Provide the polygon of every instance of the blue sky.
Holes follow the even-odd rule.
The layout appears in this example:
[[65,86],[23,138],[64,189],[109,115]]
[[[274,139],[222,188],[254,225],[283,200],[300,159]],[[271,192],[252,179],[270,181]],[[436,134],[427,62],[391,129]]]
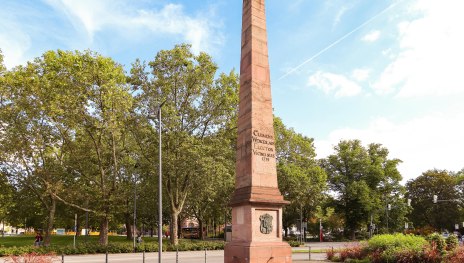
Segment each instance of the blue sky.
[[[464,94],[464,36],[462,32],[464,0],[387,0],[383,1],[361,0],[266,0],[267,10],[270,64],[275,114],[283,119],[285,124],[306,135],[314,138],[318,157],[324,157],[333,152],[332,147],[342,139],[361,139],[364,144],[374,142],[384,144],[390,151],[391,157],[403,159],[400,169],[405,180],[416,177],[426,170],[435,168],[456,171],[464,168],[464,112],[463,108]],[[212,55],[222,71],[229,72],[232,68],[239,69],[242,1],[233,0],[3,0],[0,12],[0,46],[5,56],[5,64],[11,68],[41,55],[44,51],[53,49],[78,50],[90,49],[111,57],[129,69],[136,57],[149,62],[159,50],[172,48],[175,44],[184,42],[191,43],[195,52],[206,51]]]

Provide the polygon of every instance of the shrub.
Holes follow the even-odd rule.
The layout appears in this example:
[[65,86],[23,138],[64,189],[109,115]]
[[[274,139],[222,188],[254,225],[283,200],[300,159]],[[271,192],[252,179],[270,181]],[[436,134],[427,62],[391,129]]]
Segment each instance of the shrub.
[[446,250],[451,251],[456,249],[459,243],[458,237],[456,235],[452,234],[446,240]]
[[5,262],[10,263],[51,263],[55,261],[57,259],[55,255],[53,254],[39,255],[38,253],[32,252],[34,253],[29,253],[18,256],[13,255],[9,257],[5,260]]
[[[100,245],[99,243],[93,242],[89,242],[87,243],[80,243],[75,248],[72,246],[59,246],[39,247],[29,246],[4,248],[6,247],[0,247],[0,256],[21,255],[33,253],[43,255],[52,253],[69,255],[78,254],[89,254],[104,253],[108,250],[108,253],[130,253],[134,252],[133,243],[111,243],[107,246]],[[176,251],[176,249],[180,251],[205,250],[219,250],[224,249],[225,242],[221,241],[208,241],[186,240],[181,240],[178,246],[174,246],[163,242],[163,251]],[[148,243],[144,243],[138,244],[135,251],[140,252],[144,251],[149,252],[158,252],[158,243],[152,242]]]
[[442,253],[438,248],[438,247],[434,241],[432,241],[431,245],[427,246],[427,247],[424,251],[423,258],[423,262],[426,263],[438,263],[442,262]]
[[424,247],[428,242],[422,237],[410,235],[396,234],[393,235],[389,234],[386,235],[379,235],[375,236],[368,241],[367,250],[369,254],[371,261],[375,263],[390,262],[395,262],[401,260],[404,262],[410,262],[410,260],[420,258]]
[[437,250],[441,253],[442,253],[445,251],[446,247],[446,242],[443,236],[438,233],[433,233],[429,235],[426,238],[430,245],[433,245],[433,242],[435,245]]
[[379,235],[375,236],[368,241],[368,251],[374,251],[379,250],[384,251],[392,247],[397,248],[404,248],[408,250],[421,251],[425,244],[427,244],[426,240],[422,237],[412,235],[394,234],[387,234],[385,235]]
[[368,259],[349,259],[344,262],[348,263],[368,263],[372,262]]
[[397,251],[395,255],[395,259],[397,263],[411,263],[422,262],[422,253],[418,251],[404,250],[399,250],[401,251]]
[[327,249],[326,252],[326,256],[328,260],[332,261],[334,258],[336,254],[336,252],[333,248],[333,246],[331,249]]
[[184,241],[179,243],[177,246],[171,245],[170,244],[165,247],[169,251],[188,251],[209,250],[220,250],[224,249],[225,243],[222,241],[217,242],[209,241]]
[[382,251],[378,249],[379,250],[372,251],[370,252],[369,257],[371,261],[371,262],[376,263],[381,263],[382,261]]
[[298,247],[302,245],[302,243],[298,241],[287,241],[290,246],[293,247]]
[[340,250],[340,257],[341,261],[345,261],[348,259],[364,259],[367,255],[366,251],[364,247],[358,245],[358,246],[347,247],[345,248]]
[[425,227],[413,229],[409,229],[405,232],[408,234],[412,234],[424,236],[427,236],[437,231],[436,230],[436,229],[430,226],[425,226]]
[[460,263],[464,262],[464,248],[461,247],[449,254],[446,258],[445,262],[450,263]]
[[295,236],[286,236],[288,237],[283,237],[283,240],[286,241],[297,241],[297,237]]

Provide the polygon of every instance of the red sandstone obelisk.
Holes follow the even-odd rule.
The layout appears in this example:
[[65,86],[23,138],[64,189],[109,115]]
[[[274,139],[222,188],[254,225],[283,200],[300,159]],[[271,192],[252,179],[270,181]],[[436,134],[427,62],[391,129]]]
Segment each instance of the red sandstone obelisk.
[[243,0],[242,34],[241,57],[238,132],[235,191],[230,204],[232,208],[232,241],[226,244],[224,259],[224,263],[285,263],[292,262],[291,255],[291,248],[286,242],[282,242],[282,206],[288,203],[283,198],[278,188],[276,166],[276,160],[270,80],[266,26],[265,7],[265,0]]

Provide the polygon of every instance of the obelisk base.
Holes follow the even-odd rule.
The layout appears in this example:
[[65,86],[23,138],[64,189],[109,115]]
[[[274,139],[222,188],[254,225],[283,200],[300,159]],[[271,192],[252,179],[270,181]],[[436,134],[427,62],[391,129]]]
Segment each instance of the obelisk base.
[[292,263],[292,254],[291,247],[285,242],[256,242],[248,243],[234,242],[230,242],[226,244],[224,255],[224,262],[227,263]]
[[277,199],[274,203],[268,203],[264,202],[256,203],[250,202],[237,205],[232,207],[232,241],[226,244],[224,255],[224,263],[292,263],[292,253],[291,248],[287,242],[282,242],[282,203],[287,201]]

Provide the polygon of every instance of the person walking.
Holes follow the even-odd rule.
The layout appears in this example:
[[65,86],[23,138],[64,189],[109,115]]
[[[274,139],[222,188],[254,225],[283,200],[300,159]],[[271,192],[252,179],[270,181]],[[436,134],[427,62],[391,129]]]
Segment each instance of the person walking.
[[35,237],[35,241],[34,245],[37,246],[41,246],[43,242],[43,238],[40,232],[37,232],[37,233]]

